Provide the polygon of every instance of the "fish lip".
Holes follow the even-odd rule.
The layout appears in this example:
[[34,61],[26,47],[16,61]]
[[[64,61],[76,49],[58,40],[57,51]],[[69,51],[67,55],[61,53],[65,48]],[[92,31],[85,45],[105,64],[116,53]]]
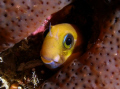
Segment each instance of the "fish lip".
[[53,60],[50,59],[46,57],[42,56],[41,55],[41,59],[45,64],[48,63],[52,62]]
[[[47,58],[43,56],[41,56],[41,58],[43,62],[46,66],[47,67],[50,69],[54,69],[58,68],[61,64],[57,62],[56,62],[52,59]],[[49,60],[47,62],[43,60]]]
[[[46,58],[48,57],[41,56],[42,61],[46,64],[48,64],[52,62],[54,62],[58,64],[61,64],[57,62],[52,59]],[[47,61],[47,62],[46,63],[46,61]]]
[[53,61],[49,63],[44,64],[47,66],[45,67],[48,67],[50,69],[55,69],[61,66],[61,64],[59,63],[57,63]]

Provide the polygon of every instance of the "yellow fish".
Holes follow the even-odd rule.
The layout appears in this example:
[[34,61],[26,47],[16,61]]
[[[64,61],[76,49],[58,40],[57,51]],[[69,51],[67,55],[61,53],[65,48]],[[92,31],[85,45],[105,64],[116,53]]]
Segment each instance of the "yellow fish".
[[[42,48],[40,53],[42,61],[45,63],[48,68],[53,69],[57,68],[66,63],[69,62],[71,57],[70,57],[73,52],[74,48],[77,47],[77,49],[81,47],[80,45],[84,42],[82,40],[82,36],[80,33],[78,37],[78,33],[76,31],[77,28],[74,26],[70,24],[64,23],[60,24],[54,26],[51,26],[51,28],[47,35],[46,36],[43,43]],[[74,51],[74,55],[71,56],[73,57],[77,57],[78,54],[80,57],[81,52],[78,52]]]

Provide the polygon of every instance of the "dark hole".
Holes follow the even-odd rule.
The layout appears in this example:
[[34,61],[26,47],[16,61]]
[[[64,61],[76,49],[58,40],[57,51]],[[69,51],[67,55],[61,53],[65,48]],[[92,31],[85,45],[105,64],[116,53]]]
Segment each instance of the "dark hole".
[[98,60],[98,58],[95,59]]
[[43,4],[43,1],[40,1],[41,4]]
[[11,6],[14,6],[14,3],[11,3]]
[[49,3],[50,2],[45,3],[48,5]]
[[38,17],[38,15],[35,16]]
[[114,27],[110,26],[110,30],[114,29],[112,28]]
[[109,71],[107,68],[106,71]]
[[69,83],[67,83],[67,86],[69,86]]
[[112,50],[113,50],[112,46],[111,49]]
[[9,26],[8,22],[6,25],[7,26]]
[[82,81],[85,79],[81,78],[81,82]]
[[27,19],[24,20],[27,21]]
[[75,86],[79,85],[77,84],[79,83],[75,83]]
[[24,4],[26,2],[23,1],[22,3]]
[[111,73],[114,75],[114,72]]
[[58,4],[59,6],[61,3],[61,1],[59,1]]
[[6,3],[6,0],[2,1],[5,3]]
[[112,41],[110,41],[110,44],[112,44]]
[[119,48],[119,44],[117,47]]
[[92,73],[89,73],[89,75],[92,75]]
[[28,11],[30,8],[28,5],[27,7]]
[[109,56],[109,53],[106,54]]
[[7,17],[7,14],[5,12],[4,17]]
[[119,42],[119,38],[117,38],[116,41]]
[[52,7],[55,8],[55,6]]
[[13,31],[15,30],[11,29],[12,32],[15,32]]
[[102,56],[102,53],[99,54]]
[[115,24],[117,22],[119,18],[117,16],[115,19]]
[[120,30],[118,30],[118,33],[120,33]]
[[34,12],[34,10],[31,10],[31,12]]

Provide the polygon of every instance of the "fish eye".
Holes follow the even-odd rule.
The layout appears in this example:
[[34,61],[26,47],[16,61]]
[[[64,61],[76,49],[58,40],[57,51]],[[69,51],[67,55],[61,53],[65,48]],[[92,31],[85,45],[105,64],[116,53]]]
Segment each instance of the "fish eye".
[[70,34],[65,35],[63,42],[64,47],[68,49],[72,47],[74,43],[74,39],[73,35],[69,33]]

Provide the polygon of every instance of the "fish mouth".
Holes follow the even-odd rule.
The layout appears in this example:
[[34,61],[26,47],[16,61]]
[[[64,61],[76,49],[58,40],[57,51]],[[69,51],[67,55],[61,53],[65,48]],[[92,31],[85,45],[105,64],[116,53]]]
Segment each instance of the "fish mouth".
[[48,68],[53,69],[58,68],[61,64],[57,62],[52,59],[51,59],[41,56],[41,58],[44,63]]

